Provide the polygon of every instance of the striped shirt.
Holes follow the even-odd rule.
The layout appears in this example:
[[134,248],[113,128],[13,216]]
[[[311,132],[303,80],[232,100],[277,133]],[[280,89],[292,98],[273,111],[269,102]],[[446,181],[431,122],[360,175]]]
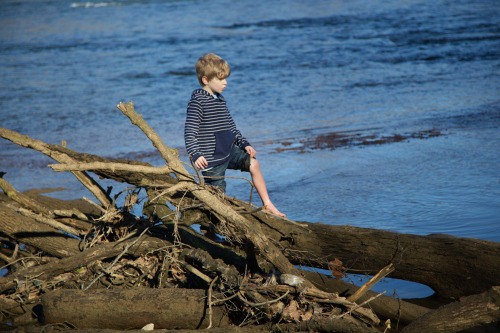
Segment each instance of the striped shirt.
[[243,149],[250,144],[237,129],[227,107],[225,100],[222,95],[218,94],[214,96],[202,89],[196,89],[192,94],[191,98],[188,104],[187,111],[184,134],[186,149],[192,161],[195,162],[199,157],[204,156],[208,163],[208,168],[225,163],[230,157],[231,150],[235,144]]

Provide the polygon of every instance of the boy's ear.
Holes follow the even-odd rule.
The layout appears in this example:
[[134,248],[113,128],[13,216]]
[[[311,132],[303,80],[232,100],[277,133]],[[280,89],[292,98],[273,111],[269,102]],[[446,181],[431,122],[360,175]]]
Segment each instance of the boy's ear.
[[203,76],[202,79],[203,84],[206,85],[210,82],[209,81],[207,77],[205,76]]

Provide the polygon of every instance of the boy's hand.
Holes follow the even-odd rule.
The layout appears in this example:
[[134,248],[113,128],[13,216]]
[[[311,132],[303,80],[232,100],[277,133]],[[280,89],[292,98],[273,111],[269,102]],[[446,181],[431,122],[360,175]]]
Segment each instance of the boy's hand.
[[251,158],[255,157],[257,152],[256,151],[252,146],[248,146],[246,147],[245,148],[246,152],[250,155]]
[[195,166],[199,169],[206,169],[204,168],[208,167],[208,163],[204,156],[200,156],[195,162]]

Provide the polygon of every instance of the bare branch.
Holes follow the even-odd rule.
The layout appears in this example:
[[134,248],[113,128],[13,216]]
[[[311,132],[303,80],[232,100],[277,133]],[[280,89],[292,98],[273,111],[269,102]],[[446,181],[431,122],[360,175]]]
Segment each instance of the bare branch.
[[91,162],[89,163],[63,164],[50,164],[49,166],[55,171],[61,172],[62,171],[81,171],[104,170],[109,170],[113,172],[118,171],[125,171],[141,173],[150,174],[167,174],[173,171],[167,166],[159,167],[154,167],[138,165],[133,165],[122,163]]
[[[0,136],[8,140],[21,146],[36,150],[61,163],[67,163],[72,164],[76,162],[68,155],[63,152],[65,148],[60,146],[50,145],[41,141],[33,139],[29,137],[4,128],[0,128]],[[106,208],[112,205],[112,201],[102,188],[89,176],[85,173],[80,171],[72,171],[74,175],[99,201]]]
[[54,219],[43,216],[44,215],[34,213],[24,208],[18,208],[8,205],[9,207],[23,215],[32,218],[37,221],[45,224],[62,231],[75,236],[78,236],[82,234],[80,231],[64,224]]

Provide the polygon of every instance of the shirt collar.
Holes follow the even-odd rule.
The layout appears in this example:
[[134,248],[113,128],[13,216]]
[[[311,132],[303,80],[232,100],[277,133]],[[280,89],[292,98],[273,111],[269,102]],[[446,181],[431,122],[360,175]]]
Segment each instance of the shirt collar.
[[201,88],[197,89],[193,92],[193,95],[198,94],[205,95],[203,96],[208,96],[213,98],[214,97],[223,101],[225,100],[223,96],[222,95],[217,93],[214,95],[211,94],[207,91]]

